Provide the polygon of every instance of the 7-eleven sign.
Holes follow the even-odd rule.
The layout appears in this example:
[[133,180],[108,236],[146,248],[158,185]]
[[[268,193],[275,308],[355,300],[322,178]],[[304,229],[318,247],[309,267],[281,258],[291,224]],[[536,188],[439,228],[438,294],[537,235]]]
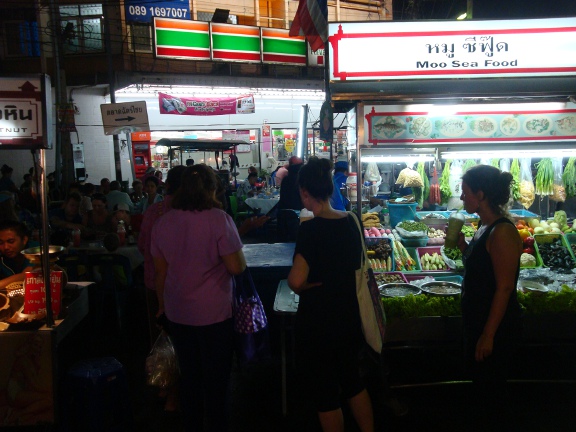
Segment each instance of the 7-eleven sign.
[[308,52],[308,66],[311,67],[324,67],[325,65],[325,55],[324,48],[314,51],[311,48],[309,44],[307,44]]

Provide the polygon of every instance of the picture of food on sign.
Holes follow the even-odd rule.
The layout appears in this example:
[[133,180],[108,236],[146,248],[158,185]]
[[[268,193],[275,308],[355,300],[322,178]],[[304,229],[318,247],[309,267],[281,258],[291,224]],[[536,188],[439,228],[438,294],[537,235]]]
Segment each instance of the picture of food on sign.
[[501,120],[500,125],[500,129],[503,134],[507,136],[511,136],[515,135],[519,132],[520,128],[520,121],[515,117],[506,117]]
[[552,124],[549,118],[545,116],[541,115],[534,115],[527,118],[524,122],[524,129],[527,134],[532,135],[542,135],[549,134],[552,129]]
[[572,135],[576,134],[576,115],[568,115],[560,117],[556,122],[556,128],[561,135]]
[[429,137],[432,130],[432,124],[430,120],[426,117],[417,117],[414,121],[410,123],[409,130],[410,133],[417,137]]
[[466,122],[462,119],[454,117],[452,118],[448,118],[436,121],[436,127],[439,131],[442,134],[449,137],[458,137],[462,136],[466,133],[468,128]]
[[377,118],[379,119],[372,125],[373,135],[376,138],[389,139],[396,138],[403,134],[406,130],[406,125],[400,119],[390,116]]
[[478,117],[470,122],[470,128],[473,133],[478,136],[484,137],[488,137],[493,135],[497,130],[498,125],[497,125],[496,121],[489,117]]

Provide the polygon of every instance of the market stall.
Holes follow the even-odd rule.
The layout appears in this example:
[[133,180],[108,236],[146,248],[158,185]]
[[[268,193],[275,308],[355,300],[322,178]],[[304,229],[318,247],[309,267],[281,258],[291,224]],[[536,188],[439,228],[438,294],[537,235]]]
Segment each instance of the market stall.
[[[554,330],[552,323],[560,316],[574,317],[570,299],[576,287],[573,281],[575,261],[570,247],[575,183],[574,166],[576,131],[576,63],[574,18],[540,20],[341,23],[329,23],[330,95],[335,112],[346,112],[358,121],[350,127],[354,137],[349,137],[348,154],[360,185],[386,179],[391,193],[377,195],[366,205],[357,193],[354,208],[363,219],[372,267],[393,280],[380,281],[396,284],[385,295],[384,303],[389,314],[388,346],[459,344],[461,337],[458,294],[446,291],[462,269],[460,258],[444,246],[450,216],[462,214],[459,225],[466,236],[473,236],[478,216],[460,211],[461,177],[468,167],[481,163],[495,166],[512,174],[515,180],[513,212],[528,257],[523,264],[524,270],[548,272],[561,258],[563,270],[573,277],[561,289],[544,281],[544,291],[521,293],[528,314],[527,327],[534,327],[532,319],[544,321],[543,328],[572,344],[576,341],[574,334]],[[557,246],[562,250],[563,257],[542,258],[541,251]],[[436,284],[434,293],[420,285],[423,276],[431,276]],[[566,307],[555,310],[542,305],[566,303]],[[556,337],[544,331],[538,333],[546,340]],[[531,276],[522,271],[521,279],[529,281]],[[555,272],[547,280],[559,280]]]

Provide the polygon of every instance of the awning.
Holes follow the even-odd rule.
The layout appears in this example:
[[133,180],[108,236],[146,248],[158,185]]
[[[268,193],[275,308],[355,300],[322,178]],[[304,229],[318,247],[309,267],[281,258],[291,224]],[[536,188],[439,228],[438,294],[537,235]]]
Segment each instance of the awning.
[[251,143],[241,140],[222,140],[175,138],[161,138],[156,144],[156,146],[163,146],[184,151],[225,151],[234,149],[237,145],[245,145]]

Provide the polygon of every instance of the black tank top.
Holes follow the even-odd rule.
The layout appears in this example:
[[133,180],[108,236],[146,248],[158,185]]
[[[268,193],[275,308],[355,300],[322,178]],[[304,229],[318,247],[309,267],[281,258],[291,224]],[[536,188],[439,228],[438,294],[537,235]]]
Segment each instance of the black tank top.
[[[490,225],[478,239],[473,239],[469,244],[463,255],[463,261],[465,269],[461,301],[463,321],[466,330],[477,334],[481,333],[488,318],[491,306],[496,290],[496,280],[491,259],[486,247],[487,238],[498,223],[513,223],[506,218],[500,218]],[[515,289],[510,296],[506,312],[499,327],[499,330],[509,326],[518,317],[520,310]],[[515,287],[518,281],[519,271],[519,264],[515,276]]]

